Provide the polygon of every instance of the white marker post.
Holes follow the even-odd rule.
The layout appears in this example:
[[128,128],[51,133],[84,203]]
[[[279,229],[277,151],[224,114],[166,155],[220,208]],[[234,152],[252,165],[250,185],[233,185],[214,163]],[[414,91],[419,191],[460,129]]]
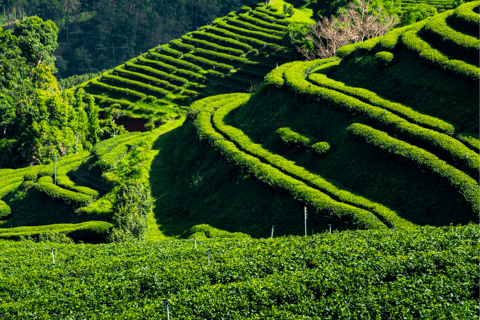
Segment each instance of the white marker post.
[[305,232],[305,236],[307,236],[307,208],[308,207],[304,206],[304,220]]
[[272,225],[271,232],[271,239],[273,239],[275,225]]
[[168,305],[169,301],[167,299],[163,299],[162,301],[164,304],[166,311],[167,316],[167,320],[170,320],[169,309],[169,303]]

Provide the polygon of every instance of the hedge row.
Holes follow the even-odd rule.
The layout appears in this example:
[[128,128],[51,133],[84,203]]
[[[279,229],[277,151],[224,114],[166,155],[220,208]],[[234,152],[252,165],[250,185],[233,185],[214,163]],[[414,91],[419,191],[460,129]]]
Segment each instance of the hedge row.
[[166,80],[169,82],[173,83],[177,83],[183,85],[189,82],[188,81],[188,80],[182,77],[179,77],[156,69],[151,67],[134,64],[127,62],[125,65],[126,68],[134,70],[141,70],[147,72],[147,73]]
[[[387,228],[373,213],[347,204],[338,202],[318,190],[308,186],[306,184],[283,173],[279,170],[263,162],[256,157],[247,154],[239,150],[233,142],[225,140],[224,136],[219,133],[212,127],[211,118],[215,107],[224,106],[229,102],[220,100],[220,101],[212,103],[201,111],[194,122],[198,134],[201,139],[206,139],[226,157],[240,166],[247,169],[259,180],[273,187],[288,191],[292,194],[294,198],[329,214],[348,219],[352,221],[360,228]],[[249,94],[239,94],[234,100],[232,104],[236,106],[248,100]]]
[[156,85],[157,86],[161,87],[173,92],[181,89],[167,81],[158,79],[154,77],[148,76],[142,73],[133,72],[128,70],[117,67],[113,71],[114,74],[120,74],[121,76],[128,77],[132,77],[140,80],[147,81]]
[[319,140],[315,138],[307,135],[298,133],[294,131],[290,128],[288,127],[284,127],[276,130],[276,132],[279,136],[285,143],[289,145],[292,144],[305,148],[309,148],[315,143]]
[[239,27],[251,29],[254,31],[260,32],[276,36],[281,37],[283,36],[284,32],[274,30],[270,30],[250,23],[240,20],[237,18],[230,18],[230,17],[226,20],[230,23]]
[[458,139],[467,145],[478,153],[479,151],[480,153],[480,144],[479,135],[477,134],[462,133],[457,135],[457,139]]
[[421,59],[432,65],[451,72],[459,76],[475,81],[480,81],[480,69],[476,66],[460,60],[450,60],[448,56],[433,48],[430,44],[419,37],[417,29],[413,29],[402,34],[401,40],[405,47],[419,55],[420,59]]
[[169,55],[175,58],[179,58],[183,57],[183,53],[179,51],[173,49],[166,45],[162,45],[159,49],[157,46],[157,48],[153,50],[164,53]]
[[197,63],[210,66],[215,66],[216,69],[222,69],[228,71],[232,70],[233,68],[233,66],[221,63],[215,62],[217,61],[212,61],[207,59],[195,56],[191,54],[185,54],[185,58],[196,62]]
[[32,170],[33,167],[24,167],[26,168],[14,169],[0,169],[0,178],[3,180],[8,177],[14,177],[18,176],[18,177],[22,176],[23,178],[23,175],[31,170]]
[[315,60],[304,64],[303,68],[291,68],[287,70],[284,75],[288,86],[295,92],[304,96],[327,102],[334,107],[353,112],[359,112],[374,121],[390,129],[406,138],[417,142],[426,148],[432,149],[462,166],[465,169],[472,175],[477,176],[480,168],[480,157],[474,153],[459,141],[445,134],[421,127],[406,120],[381,108],[365,103],[357,99],[341,93],[337,91],[322,87],[312,86],[310,82],[306,81],[303,72],[308,69],[322,62],[324,60]]
[[[195,48],[193,45],[189,45],[184,43],[181,41],[177,39],[170,41],[170,45],[173,46],[174,46],[184,51],[185,52],[189,52],[195,50]],[[181,57],[176,57],[179,58]],[[183,57],[183,54],[182,55]]]
[[266,22],[260,19],[258,19],[249,15],[245,14],[239,14],[240,19],[244,20],[246,22],[254,24],[266,29],[270,29],[277,30],[284,32],[285,32],[287,27],[282,25]]
[[107,90],[115,92],[121,94],[135,97],[139,99],[143,99],[146,98],[146,94],[140,93],[139,92],[128,89],[112,86],[106,84],[98,81],[97,79],[90,80],[90,84],[96,87],[98,87],[104,90]]
[[285,82],[284,77],[284,72],[288,69],[297,65],[299,65],[303,63],[300,61],[294,61],[282,65],[275,69],[274,69],[265,76],[265,83],[276,88],[281,88],[283,87]]
[[198,47],[202,47],[207,49],[214,50],[224,53],[236,56],[240,56],[244,55],[244,51],[238,49],[221,46],[217,44],[202,40],[190,37],[190,36],[185,35],[181,37],[182,41],[183,41],[195,44]]
[[129,132],[131,133],[127,133],[110,138],[111,139],[104,140],[98,143],[92,148],[91,152],[94,154],[98,155],[102,155],[108,153],[112,148],[121,143],[130,139],[132,139],[141,134],[142,133],[136,132]]
[[131,86],[160,95],[165,96],[169,94],[170,92],[161,88],[156,87],[142,82],[132,80],[107,74],[102,75],[102,80],[108,80],[106,81],[116,82],[127,85]]
[[422,30],[429,41],[435,43],[435,46],[439,48],[444,52],[453,56],[460,60],[465,60],[473,64],[478,65],[479,61],[479,53],[480,41],[478,38],[453,29],[447,24],[446,19],[454,11],[448,11],[438,15],[428,22]]
[[78,161],[62,167],[57,171],[57,185],[64,188],[87,195],[91,196],[98,199],[99,192],[90,188],[76,185],[67,175],[68,172],[78,167],[83,161]]
[[[78,154],[74,154],[62,157],[59,157],[57,163],[57,169],[58,171],[61,167],[77,161],[85,159],[89,154],[89,152],[82,152]],[[55,168],[55,165],[56,164],[52,163],[44,166],[39,170],[38,174],[40,177],[43,176],[53,176]]]
[[263,48],[265,47],[271,49],[275,49],[279,46],[276,44],[270,43],[253,38],[245,36],[239,35],[230,31],[215,27],[210,28],[211,32],[219,35],[224,36],[230,37],[250,44],[255,46],[259,48]]
[[207,32],[201,31],[196,31],[189,33],[196,37],[204,39],[212,43],[220,43],[228,45],[239,49],[244,51],[245,52],[252,50],[251,46],[242,42],[226,37],[218,36],[218,35]]
[[4,201],[0,200],[0,218],[6,217],[10,215],[11,213],[11,209]]
[[480,14],[473,12],[473,8],[478,7],[479,3],[476,1],[472,1],[474,2],[469,2],[460,6],[455,9],[454,15],[452,20],[457,28],[465,31],[478,38],[479,37],[480,21]]
[[154,52],[150,52],[149,58],[150,57],[156,60],[164,61],[171,64],[176,65],[182,68],[195,71],[198,72],[202,70],[203,69],[196,65],[183,60],[181,60],[168,56],[160,54]]
[[[3,177],[1,181],[0,179],[0,190],[14,183],[19,182],[23,182],[24,180],[24,175],[27,173],[22,172],[16,175],[10,175],[6,177]],[[0,192],[0,198],[3,197]]]
[[43,178],[52,178],[48,177],[42,177],[38,183],[34,184],[35,188],[39,191],[44,193],[50,197],[50,198],[57,199],[71,205],[79,207],[87,204],[92,201],[93,197],[91,196],[76,192],[70,191],[43,180]]
[[[136,60],[132,61],[132,63],[138,62],[139,61],[143,63],[141,64],[151,65],[158,69],[160,69],[163,71],[171,73],[175,72],[177,69],[177,67],[161,62],[162,61],[148,59],[142,56],[141,56]],[[148,57],[149,58],[151,57],[151,53]]]
[[215,58],[220,60],[224,60],[236,63],[247,64],[252,64],[253,62],[248,59],[242,57],[238,57],[222,53],[216,52],[218,51],[214,51],[198,48],[195,50],[195,54],[210,58]]
[[249,30],[233,26],[228,24],[222,20],[217,20],[219,21],[215,21],[215,23],[224,29],[228,30],[237,34],[245,35],[245,36],[263,40],[264,41],[270,41],[270,42],[278,44],[282,42],[282,37],[272,35],[262,32]]
[[362,42],[357,43],[344,46],[338,49],[336,55],[341,58],[347,59],[354,56],[358,54],[365,54],[370,52],[374,53],[382,51],[387,51],[394,52],[399,49],[399,39],[402,34],[408,30],[412,29],[411,25],[400,28],[397,28],[390,31],[385,35],[380,37],[372,38]]
[[319,142],[312,145],[312,149],[319,155],[327,153],[330,149],[330,144],[327,142]]
[[0,188],[0,199],[4,197],[10,193],[14,191],[23,183],[23,178],[22,180],[10,183],[10,184]]
[[266,14],[272,16],[273,18],[280,19],[284,19],[288,17],[286,14],[282,13],[276,13],[268,10],[261,7],[256,7],[255,10]]
[[446,179],[452,187],[459,190],[466,200],[471,206],[474,213],[478,214],[480,209],[480,199],[478,196],[480,192],[478,182],[463,172],[445,162],[434,155],[422,149],[392,137],[386,133],[362,124],[356,123],[347,128],[348,132],[356,137],[360,137],[368,143],[388,152],[408,159],[415,162],[421,166],[427,167],[428,169]]
[[275,24],[284,25],[282,26],[287,26],[291,23],[288,21],[277,19],[266,14],[261,12],[256,11],[252,11],[249,13],[257,17],[261,20]]
[[[383,108],[389,111],[406,118],[408,120],[419,125],[436,130],[449,135],[453,135],[458,128],[451,124],[435,117],[424,114],[400,103],[397,103],[381,97],[374,92],[361,88],[348,86],[341,82],[328,78],[325,74],[315,73],[311,73],[308,78],[310,80],[315,84],[328,88],[336,90],[349,95],[369,104]],[[321,68],[328,67],[332,65],[338,65],[341,61],[337,61],[329,64],[322,65]]]
[[400,228],[413,226],[413,224],[399,217],[398,214],[384,206],[340,188],[317,174],[297,165],[293,162],[272,153],[265,149],[260,145],[255,143],[239,129],[224,124],[224,117],[230,112],[241,104],[240,101],[221,106],[213,115],[213,122],[216,128],[242,149],[254,156],[268,163],[275,168],[287,174],[311,187],[317,188],[322,192],[329,194],[329,197],[333,197],[340,201],[356,207],[361,211],[366,210],[370,211],[392,226]]
[[89,221],[76,224],[58,224],[39,226],[20,227],[12,228],[4,228],[0,229],[0,238],[18,240],[24,237],[40,238],[42,234],[49,233],[56,233],[63,234],[76,240],[81,240],[89,243],[92,240],[97,243],[103,242],[106,238],[108,229],[112,228],[114,224],[102,221]]

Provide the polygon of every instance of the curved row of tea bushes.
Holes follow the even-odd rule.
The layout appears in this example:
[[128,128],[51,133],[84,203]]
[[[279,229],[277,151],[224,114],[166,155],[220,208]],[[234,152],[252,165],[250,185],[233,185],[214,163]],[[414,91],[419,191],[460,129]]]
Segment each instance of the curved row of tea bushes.
[[[302,61],[295,61],[283,64],[277,68],[268,73],[265,77],[265,83],[278,89],[283,87],[285,83],[284,76],[284,72],[288,69],[292,67],[294,67],[303,63]],[[333,59],[331,58],[328,60],[330,61]]]
[[256,11],[251,11],[250,14],[256,17],[261,20],[271,23],[279,24],[280,25],[287,26],[291,23],[289,21],[281,20],[283,19],[278,19],[264,13]]
[[110,91],[128,96],[131,96],[140,99],[145,99],[147,95],[143,93],[140,93],[136,91],[128,89],[113,86],[100,82],[96,79],[92,79],[89,83],[95,87],[97,87],[103,90]]
[[121,75],[123,77],[130,77],[134,79],[137,79],[141,81],[147,81],[156,85],[157,86],[173,92],[174,91],[178,91],[182,89],[170,83],[170,82],[163,80],[161,80],[155,77],[148,76],[142,73],[136,72],[131,71],[118,67],[113,69],[113,74],[117,75]]
[[246,22],[259,26],[266,29],[271,29],[281,31],[285,31],[287,27],[282,25],[277,24],[264,21],[251,16],[246,14],[239,14],[239,18]]
[[104,140],[98,143],[92,148],[91,152],[99,156],[106,154],[112,150],[115,146],[119,144],[129,140],[134,139],[139,135],[141,135],[141,133],[137,132],[130,132],[105,140]]
[[145,71],[150,74],[170,82],[175,83],[179,85],[184,85],[188,83],[188,80],[182,77],[179,77],[172,74],[161,71],[151,67],[137,64],[134,64],[129,62],[125,64],[125,68],[130,70]]
[[[89,152],[80,152],[82,153],[69,155],[63,157],[59,157],[57,161],[57,170],[64,166],[77,161],[85,159],[89,154]],[[38,176],[42,177],[43,176],[53,176],[55,168],[55,163],[50,163],[52,164],[42,166],[42,167],[38,172]],[[33,180],[35,179],[31,179],[29,180]]]
[[0,228],[0,238],[14,240],[19,240],[23,237],[31,237],[37,240],[40,240],[42,235],[48,233],[63,234],[69,237],[87,242],[90,240],[93,242],[100,242],[106,238],[107,230],[114,226],[110,223],[102,221],[90,221],[74,224],[58,224],[39,226],[32,226],[9,228]]
[[[196,49],[195,48],[193,45],[188,45],[177,39],[173,39],[175,40],[170,41],[170,45],[179,49],[180,50],[181,50],[184,52],[190,52]],[[175,58],[179,58],[183,57],[183,53],[182,56]]]
[[[195,31],[190,33],[191,34],[197,38],[200,38],[205,40],[209,42],[210,43],[216,44],[220,43],[226,45],[233,46],[231,47],[237,48],[244,51],[245,52],[249,51],[253,49],[250,45],[244,43],[237,40],[226,37],[219,36],[209,32]],[[207,29],[202,29],[205,30]]]
[[286,14],[282,13],[276,13],[269,10],[265,9],[261,7],[256,7],[255,10],[266,14],[273,17],[273,18],[280,19],[284,19],[288,17]]
[[10,215],[11,213],[11,209],[4,201],[0,200],[0,218],[6,217]]
[[470,147],[471,149],[476,151],[477,153],[480,152],[480,143],[479,136],[478,134],[474,134],[462,133],[457,135],[457,139],[458,139]]
[[276,130],[275,132],[286,144],[291,145],[291,144],[304,148],[309,148],[315,143],[319,140],[314,137],[313,137],[293,131],[291,128],[287,127],[283,127]]
[[226,61],[234,63],[245,64],[250,64],[254,63],[252,62],[248,59],[242,57],[238,57],[226,54],[200,48],[195,49],[195,54],[206,57],[214,59],[218,59],[220,61]]
[[471,207],[473,212],[478,214],[480,209],[480,200],[478,196],[480,192],[479,184],[471,177],[425,150],[409,144],[403,141],[393,138],[386,133],[363,124],[355,123],[350,126],[347,129],[353,136],[362,138],[368,143],[395,155],[403,157],[415,162],[421,166],[425,166],[430,170],[448,181],[452,187],[459,190]]
[[102,76],[102,80],[107,81],[120,83],[124,84],[144,90],[161,96],[165,96],[169,94],[169,91],[150,85],[146,84],[142,82],[132,80],[107,74],[103,74]]
[[198,48],[203,48],[205,49],[218,51],[225,54],[228,54],[236,56],[241,56],[245,54],[245,52],[239,49],[221,46],[217,44],[191,37],[187,35],[185,35],[181,37],[182,41],[193,44],[194,45]]
[[279,47],[277,44],[271,43],[267,43],[269,42],[259,40],[255,38],[239,35],[230,31],[215,27],[211,27],[209,32],[222,36],[230,37],[235,39],[240,40],[258,48],[263,48],[265,47],[271,49],[271,48],[276,49]]
[[237,19],[239,18],[234,18],[228,17],[227,20],[229,23],[234,25],[238,27],[244,28],[253,29],[253,31],[261,32],[275,36],[282,37],[284,33],[284,32],[280,31],[272,30],[260,27],[260,26],[249,23],[242,20]]
[[190,54],[185,54],[185,59],[196,62],[196,63],[201,64],[208,66],[215,67],[215,69],[220,69],[224,70],[228,72],[232,70],[234,68],[233,66],[222,63],[218,63],[218,62],[207,59]]
[[152,51],[149,52],[149,57],[153,59],[163,61],[177,66],[184,69],[188,70],[192,70],[196,72],[201,72],[202,68],[192,63],[186,62],[188,61],[181,60]]
[[[179,58],[183,57],[183,53],[179,51],[175,50],[171,48],[167,45],[163,45],[159,48],[155,49],[158,50],[165,54],[166,54],[174,58]],[[152,50],[151,48],[150,50]],[[155,50],[154,48],[153,50]]]
[[224,29],[228,30],[237,34],[244,35],[248,37],[254,37],[257,39],[261,39],[265,41],[269,41],[276,44],[281,44],[282,40],[281,36],[276,36],[268,34],[263,32],[250,30],[237,27],[228,24],[222,20],[217,19],[213,22],[217,25],[220,26]]
[[93,189],[87,187],[81,186],[76,185],[67,175],[67,173],[79,167],[84,160],[82,160],[75,162],[62,167],[57,171],[57,185],[64,188],[91,196],[98,199],[99,192]]
[[480,68],[461,60],[451,59],[440,51],[434,48],[426,41],[421,38],[418,34],[421,29],[421,24],[417,24],[416,27],[402,34],[401,41],[404,46],[409,50],[415,53],[423,60],[428,63],[441,69],[449,71],[459,76],[475,81],[480,81]]
[[480,14],[473,12],[473,9],[479,6],[479,2],[473,1],[460,6],[455,9],[452,21],[455,27],[460,30],[465,31],[474,36],[478,38],[479,37],[480,21]]
[[375,93],[369,90],[361,88],[348,86],[341,82],[329,78],[324,74],[319,73],[323,68],[327,68],[338,65],[341,61],[337,61],[323,65],[316,69],[308,77],[309,80],[315,84],[320,86],[336,90],[349,95],[369,104],[383,108],[398,115],[406,118],[407,120],[427,128],[433,129],[437,131],[451,135],[455,134],[456,126],[440,119],[422,113],[407,106],[381,97]]
[[157,60],[147,59],[151,57],[149,54],[148,58],[142,57],[144,56],[140,56],[137,58],[133,59],[127,63],[131,64],[131,63],[151,66],[157,69],[165,72],[172,73],[176,71],[177,67],[167,64]]
[[479,53],[480,41],[477,37],[466,34],[464,32],[460,32],[450,27],[446,21],[446,17],[450,16],[454,11],[448,11],[438,15],[429,21],[422,30],[428,40],[433,43],[444,52],[455,57],[455,58],[469,62],[477,66],[479,62]]
[[[273,187],[290,192],[294,198],[329,214],[351,221],[359,228],[387,228],[375,215],[368,211],[346,204],[335,201],[330,197],[316,189],[310,187],[304,183],[285,174],[268,164],[264,163],[256,157],[247,154],[238,149],[233,142],[227,140],[213,128],[211,120],[212,114],[215,110],[215,107],[228,106],[229,101],[222,100],[211,103],[199,113],[194,123],[200,139],[206,139],[226,157],[240,166],[247,169],[259,180]],[[247,101],[250,96],[247,94],[239,94],[237,97],[229,98],[233,100],[233,104],[237,105]],[[200,100],[200,104],[204,101]]]
[[1,188],[0,189],[0,199],[13,192],[23,183],[23,177],[21,180],[11,181],[9,184],[5,185]]
[[224,117],[242,104],[242,100],[228,103],[219,107],[213,114],[213,123],[215,127],[221,134],[225,136],[242,150],[266,163],[310,187],[317,188],[320,192],[325,193],[330,197],[334,198],[333,201],[338,201],[358,208],[361,210],[367,210],[379,217],[391,226],[396,228],[413,227],[412,223],[399,217],[398,214],[384,206],[375,202],[338,187],[316,173],[310,171],[305,168],[298,166],[292,161],[290,161],[265,149],[259,144],[255,143],[239,129],[229,126],[224,123]]
[[[51,177],[41,177],[38,182],[33,185],[39,191],[46,194],[48,196],[53,199],[56,199],[68,204],[78,207],[84,206],[93,200],[95,198],[91,195],[88,195],[81,193],[67,190],[63,188],[57,186],[52,183]],[[43,178],[50,178],[47,180]]]
[[314,68],[319,64],[323,64],[322,59],[305,63],[301,68],[291,68],[286,70],[284,74],[286,82],[290,89],[299,94],[311,99],[320,100],[327,103],[333,107],[352,112],[359,112],[380,125],[401,135],[405,138],[418,142],[426,148],[431,149],[457,163],[472,176],[478,176],[478,172],[480,168],[480,157],[475,153],[459,141],[445,134],[432,130],[421,127],[406,120],[381,108],[365,103],[357,99],[334,90],[313,85],[305,79],[304,71]]

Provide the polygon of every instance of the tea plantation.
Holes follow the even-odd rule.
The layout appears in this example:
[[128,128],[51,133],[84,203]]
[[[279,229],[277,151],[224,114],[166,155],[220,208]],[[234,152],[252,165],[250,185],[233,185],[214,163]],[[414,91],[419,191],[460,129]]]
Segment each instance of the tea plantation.
[[[0,171],[0,319],[166,319],[165,299],[169,300],[170,319],[479,319],[478,243],[480,144],[479,135],[479,1],[469,2],[409,26],[392,29],[387,35],[340,48],[334,58],[296,62],[281,41],[289,23],[309,20],[308,5],[296,6],[293,16],[283,12],[285,2],[277,0],[269,6],[254,3],[146,53],[69,90],[84,90],[95,98],[105,113],[120,110],[123,121],[145,124],[145,128],[99,142],[89,152],[80,148],[52,164]],[[110,243],[131,237],[141,241]]]

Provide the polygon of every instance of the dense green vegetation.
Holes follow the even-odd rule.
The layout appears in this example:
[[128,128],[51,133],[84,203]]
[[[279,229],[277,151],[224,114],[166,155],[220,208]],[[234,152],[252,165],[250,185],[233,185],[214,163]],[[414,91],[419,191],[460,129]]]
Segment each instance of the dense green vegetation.
[[307,237],[284,237],[276,239],[205,239],[174,241],[101,245],[70,245],[66,244],[0,241],[0,314],[9,318],[83,318],[94,319],[117,318],[141,319],[167,318],[162,299],[168,299],[171,319],[319,319],[347,319],[351,318],[372,319],[478,319],[479,264],[478,249],[479,226],[473,225],[460,227],[424,228],[416,230],[378,230],[325,233]]

